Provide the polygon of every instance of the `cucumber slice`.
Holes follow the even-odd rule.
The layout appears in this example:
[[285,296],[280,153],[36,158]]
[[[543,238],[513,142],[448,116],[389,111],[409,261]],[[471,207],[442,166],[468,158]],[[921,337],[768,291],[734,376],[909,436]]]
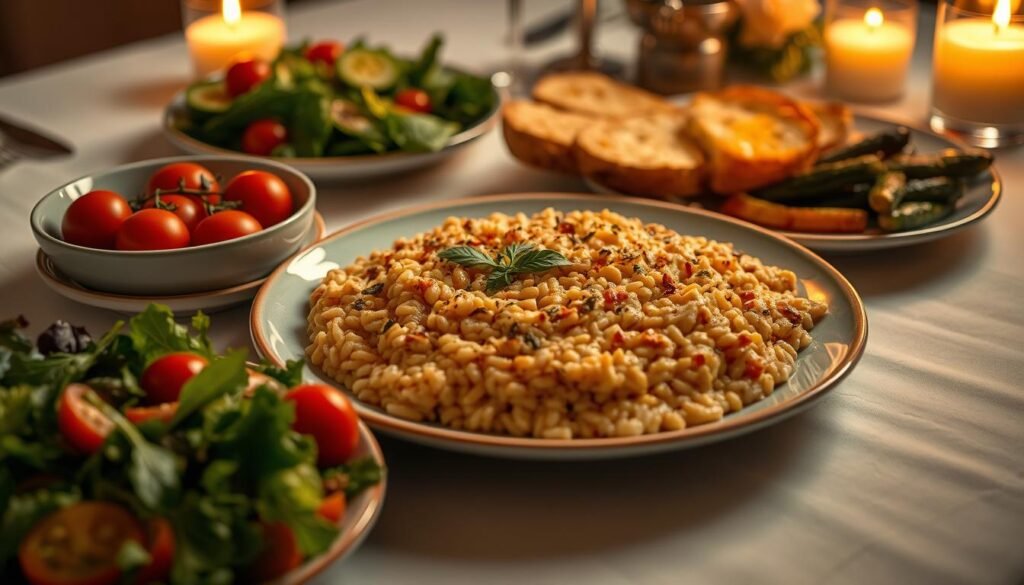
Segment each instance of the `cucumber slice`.
[[398,80],[399,72],[397,63],[385,52],[366,49],[350,49],[344,53],[337,62],[337,71],[339,79],[349,86],[356,87],[368,87],[378,91],[390,89]]
[[224,83],[220,81],[210,81],[208,82],[199,82],[189,87],[186,92],[186,102],[188,107],[195,112],[210,115],[220,114],[228,110],[232,103],[233,99],[227,92]]
[[334,100],[331,105],[331,117],[334,127],[339,131],[346,135],[356,137],[360,136],[371,130],[373,126],[372,122],[365,116],[362,113],[357,105],[350,101],[338,98]]

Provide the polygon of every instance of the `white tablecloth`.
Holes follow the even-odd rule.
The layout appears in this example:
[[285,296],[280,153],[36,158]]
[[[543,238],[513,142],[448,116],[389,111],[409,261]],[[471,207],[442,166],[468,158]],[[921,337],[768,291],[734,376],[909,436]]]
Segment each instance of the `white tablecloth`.
[[[851,376],[814,409],[772,428],[722,444],[660,456],[605,463],[549,464],[482,459],[382,440],[390,468],[390,488],[381,521],[361,549],[315,583],[787,583],[1021,583],[1024,576],[1024,299],[1024,149],[996,153],[1007,189],[998,210],[981,225],[942,241],[908,249],[829,259],[848,276],[866,300],[870,322],[868,352]],[[160,110],[189,74],[184,45],[178,36],[138,44],[0,81],[0,111],[48,127],[70,139],[79,151],[72,159],[51,163],[24,163],[0,173],[0,314],[24,313],[38,329],[56,318],[69,319],[101,332],[117,315],[73,304],[49,291],[33,273],[34,244],[27,221],[30,207],[46,191],[81,174],[136,160],[175,153],[159,135]],[[434,29],[447,32],[447,56],[465,65],[488,69],[502,57],[503,2],[362,0],[355,3],[302,5],[289,15],[291,36],[351,38],[362,32],[402,50],[414,51]],[[585,190],[581,182],[523,168],[508,156],[496,132],[441,167],[379,183],[322,187],[318,206],[332,229],[370,215],[427,200],[495,192]],[[921,123],[928,107],[932,15],[925,5],[911,85],[904,101],[875,111]],[[216,339],[221,345],[248,346],[246,307],[215,316]],[[633,54],[637,33],[621,21],[600,31],[602,48],[627,57]],[[568,48],[567,40],[530,55],[540,62]],[[532,18],[558,9],[539,1],[526,12]],[[792,89],[813,95],[815,85],[804,81]]]

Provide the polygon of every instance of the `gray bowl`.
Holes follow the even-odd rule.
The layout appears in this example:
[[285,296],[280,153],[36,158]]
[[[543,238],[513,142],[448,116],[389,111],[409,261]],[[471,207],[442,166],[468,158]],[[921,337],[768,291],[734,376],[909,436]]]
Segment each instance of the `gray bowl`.
[[[33,233],[43,252],[49,256],[59,270],[83,286],[104,292],[138,295],[167,295],[186,294],[226,288],[264,277],[284,260],[299,250],[305,235],[312,228],[315,210],[315,187],[305,175],[283,164],[254,158],[217,156],[186,156],[155,159],[124,165],[105,172],[84,176],[48,193],[33,208],[30,219]],[[263,170],[279,176],[291,190],[297,208],[292,216],[280,223],[254,234],[223,242],[172,250],[146,251],[125,251],[94,249],[68,243],[62,240],[61,223],[66,210],[75,199],[95,189],[110,189],[130,199],[142,193],[149,176],[162,166],[176,162],[194,162],[204,165],[225,182],[244,170]]]

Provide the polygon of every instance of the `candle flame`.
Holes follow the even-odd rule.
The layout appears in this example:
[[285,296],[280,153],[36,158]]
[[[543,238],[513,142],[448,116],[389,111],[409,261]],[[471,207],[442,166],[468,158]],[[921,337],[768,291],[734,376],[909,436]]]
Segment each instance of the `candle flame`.
[[866,11],[864,18],[865,23],[870,30],[874,30],[880,27],[884,21],[884,17],[882,12],[878,7],[873,7]]
[[995,25],[997,33],[1009,25],[1011,17],[1011,4],[1010,0],[997,0],[994,10],[992,20]]
[[240,0],[222,0],[222,16],[225,22],[230,25],[236,24],[241,18],[241,13]]

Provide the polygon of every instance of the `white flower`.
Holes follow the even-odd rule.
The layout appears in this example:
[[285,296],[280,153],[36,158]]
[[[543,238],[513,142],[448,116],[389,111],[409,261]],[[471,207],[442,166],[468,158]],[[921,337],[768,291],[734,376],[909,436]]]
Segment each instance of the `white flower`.
[[747,47],[760,47],[779,48],[791,34],[809,27],[821,11],[817,0],[737,0],[741,7],[743,16],[739,40],[741,44]]

